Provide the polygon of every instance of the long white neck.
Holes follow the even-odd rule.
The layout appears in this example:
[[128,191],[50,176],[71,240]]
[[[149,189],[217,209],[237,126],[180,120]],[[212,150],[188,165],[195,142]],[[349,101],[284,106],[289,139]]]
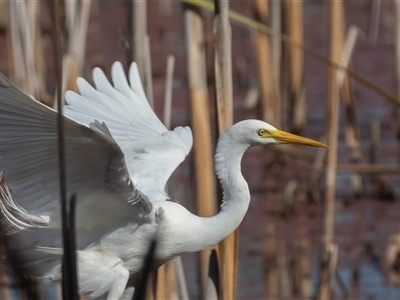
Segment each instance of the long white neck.
[[[218,177],[221,182],[224,194],[223,203],[221,207],[221,211],[215,216],[207,218],[199,218],[195,231],[192,236],[199,236],[204,237],[199,245],[197,245],[191,250],[200,250],[215,245],[232,233],[239,225],[242,221],[248,209],[250,199],[250,195],[247,183],[244,179],[241,173],[241,160],[244,153],[250,146],[242,143],[238,143],[228,131],[220,137],[215,157],[215,167]],[[202,249],[195,249],[197,247]]]

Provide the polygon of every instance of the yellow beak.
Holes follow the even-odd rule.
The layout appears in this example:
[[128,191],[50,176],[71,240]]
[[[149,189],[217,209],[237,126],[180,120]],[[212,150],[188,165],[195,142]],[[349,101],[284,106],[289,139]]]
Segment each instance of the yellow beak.
[[271,130],[270,133],[272,138],[276,140],[279,143],[295,144],[311,146],[316,147],[328,148],[328,146],[324,144],[314,140],[303,137],[279,130]]

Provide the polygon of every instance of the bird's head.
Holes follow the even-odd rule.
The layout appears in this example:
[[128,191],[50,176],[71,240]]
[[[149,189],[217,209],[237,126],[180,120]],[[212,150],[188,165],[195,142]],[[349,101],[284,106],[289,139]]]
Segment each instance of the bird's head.
[[232,131],[233,131],[235,136],[238,141],[245,143],[251,146],[271,144],[295,144],[312,146],[317,147],[322,147],[327,148],[326,145],[317,141],[296,135],[280,130],[276,128],[270,124],[263,121],[257,120],[246,120],[237,123],[231,127]]

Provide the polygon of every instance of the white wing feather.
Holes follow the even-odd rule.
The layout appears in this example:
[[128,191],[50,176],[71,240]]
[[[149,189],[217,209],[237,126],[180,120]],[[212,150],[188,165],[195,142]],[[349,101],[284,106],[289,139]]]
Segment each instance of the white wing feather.
[[[9,221],[16,229],[28,229],[23,231],[27,243],[34,242],[38,245],[61,247],[61,230],[58,154],[57,116],[55,111],[34,100],[10,84],[6,78],[0,74],[0,168],[4,173],[6,182],[10,189],[2,191],[3,196],[7,196],[7,201],[1,200],[0,207],[3,211],[8,209]],[[78,248],[82,249],[115,230],[133,223],[140,224],[146,221],[146,217],[152,208],[146,197],[137,190],[130,179],[121,149],[114,141],[105,125],[96,121],[88,124],[91,128],[64,117],[67,173],[67,184],[68,196],[77,195],[76,223]],[[39,228],[30,225],[28,221],[40,222]],[[23,207],[12,203],[11,195]],[[13,217],[17,218],[13,224]]]
[[67,106],[65,106],[65,114],[71,118],[84,124],[89,124],[95,120],[105,123],[110,131],[113,138],[123,151],[128,171],[136,187],[152,202],[165,200],[169,197],[164,191],[166,183],[172,173],[191,150],[193,140],[191,131],[189,127],[178,127],[171,131],[166,128],[157,117],[147,101],[140,79],[136,63],[132,63],[129,73],[130,85],[127,80],[121,63],[117,62],[112,65],[112,76],[114,87],[110,84],[102,70],[96,67],[93,71],[93,78],[96,88],[87,83],[84,79],[79,78],[77,82],[81,95],[68,91],[66,95]]

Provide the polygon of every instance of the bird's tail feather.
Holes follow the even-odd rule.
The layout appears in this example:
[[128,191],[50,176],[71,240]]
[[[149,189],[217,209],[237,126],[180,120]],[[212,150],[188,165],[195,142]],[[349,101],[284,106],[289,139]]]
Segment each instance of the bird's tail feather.
[[7,258],[6,263],[12,267],[17,268],[22,268],[37,277],[42,278],[49,281],[61,279],[54,277],[58,277],[60,273],[56,268],[60,268],[62,260],[63,250],[59,248],[41,247],[34,247],[36,248],[25,249],[12,251]]
[[2,214],[2,219],[5,221],[7,234],[8,233],[16,232],[23,229],[35,227],[43,228],[48,226],[49,222],[49,218],[46,216],[34,215],[30,214],[22,207],[18,203],[13,197],[10,190],[7,185],[2,171],[0,171],[0,214]]

